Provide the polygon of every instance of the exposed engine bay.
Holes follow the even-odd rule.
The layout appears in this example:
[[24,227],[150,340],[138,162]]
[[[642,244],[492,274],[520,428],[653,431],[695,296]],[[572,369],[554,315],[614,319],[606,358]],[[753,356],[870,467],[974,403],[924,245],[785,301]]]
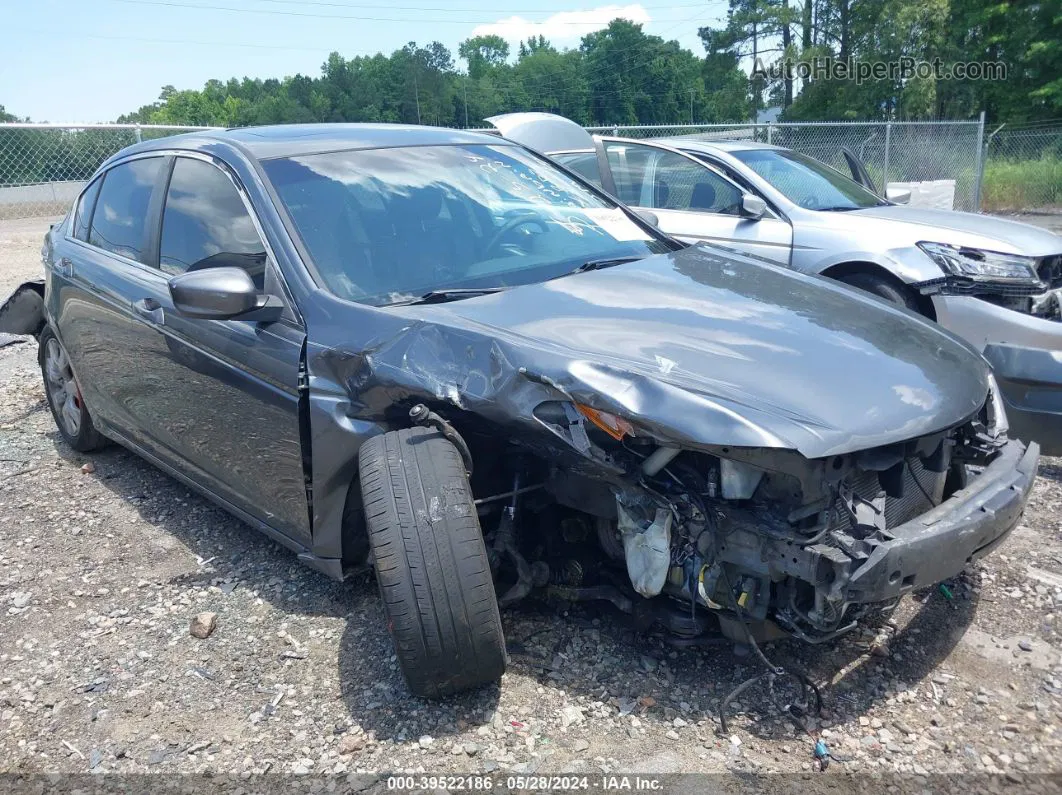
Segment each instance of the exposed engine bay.
[[[882,608],[914,588],[927,584],[916,559],[875,567],[883,549],[900,542],[895,529],[940,507],[992,463],[1007,443],[1005,427],[998,418],[992,393],[978,416],[955,428],[888,446],[813,461],[789,450],[722,447],[684,450],[641,435],[619,418],[577,404],[559,402],[539,405],[535,415],[585,456],[578,460],[515,449],[486,468],[478,464],[472,483],[502,607],[536,594],[572,601],[606,599],[633,616],[641,627],[663,626],[680,645],[719,631],[740,644],[749,630],[758,641],[790,635],[815,644],[852,629],[868,611]],[[509,473],[509,488],[493,494],[483,490],[486,485],[498,486]],[[470,434],[472,457],[482,448]]]

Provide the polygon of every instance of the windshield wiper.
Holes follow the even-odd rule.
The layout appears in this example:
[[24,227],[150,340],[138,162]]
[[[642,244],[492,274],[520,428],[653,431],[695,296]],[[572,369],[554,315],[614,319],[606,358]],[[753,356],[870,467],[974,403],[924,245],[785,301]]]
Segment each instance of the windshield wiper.
[[440,303],[499,292],[508,288],[504,287],[484,287],[482,288],[454,288],[433,290],[411,300],[398,302],[404,304],[419,304]]
[[626,256],[624,257],[605,258],[588,260],[572,270],[562,275],[569,275],[607,268],[619,265],[637,261],[644,258],[643,256]]

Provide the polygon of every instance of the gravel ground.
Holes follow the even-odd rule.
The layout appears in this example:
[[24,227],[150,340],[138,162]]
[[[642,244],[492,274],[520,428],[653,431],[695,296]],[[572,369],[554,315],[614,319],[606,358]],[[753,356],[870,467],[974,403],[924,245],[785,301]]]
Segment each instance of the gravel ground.
[[[512,663],[500,686],[439,703],[423,702],[407,695],[392,652],[375,586],[367,580],[337,584],[297,563],[295,557],[119,447],[82,457],[61,443],[46,405],[32,343],[0,347],[0,772],[81,772],[354,773],[367,771],[480,772],[719,772],[738,782],[753,774],[811,771],[813,738],[825,740],[836,758],[819,782],[872,773],[994,773],[1003,788],[1058,787],[1042,774],[1062,772],[1062,460],[1045,458],[1024,521],[999,551],[949,584],[906,599],[876,626],[823,647],[772,644],[768,656],[803,667],[822,688],[825,710],[805,719],[805,731],[768,709],[764,692],[751,691],[732,706],[729,735],[718,733],[715,711],[722,696],[758,670],[755,658],[736,658],[728,646],[673,649],[657,637],[636,634],[622,615],[600,608],[531,604],[503,615]],[[39,271],[40,220],[0,222],[0,295]],[[216,614],[216,628],[203,640],[190,635],[190,622],[203,611]]]

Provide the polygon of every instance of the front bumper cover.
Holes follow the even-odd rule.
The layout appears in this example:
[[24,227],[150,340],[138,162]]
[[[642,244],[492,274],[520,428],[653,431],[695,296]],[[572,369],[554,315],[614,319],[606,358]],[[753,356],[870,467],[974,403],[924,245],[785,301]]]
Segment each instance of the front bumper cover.
[[930,511],[889,531],[893,539],[879,544],[863,564],[852,573],[846,596],[848,603],[869,603],[887,601],[914,589],[934,584],[957,574],[971,562],[989,553],[1001,543],[1020,520],[1037,472],[1040,448],[1034,442],[1027,447],[1017,440],[1010,440],[996,459],[966,487]]

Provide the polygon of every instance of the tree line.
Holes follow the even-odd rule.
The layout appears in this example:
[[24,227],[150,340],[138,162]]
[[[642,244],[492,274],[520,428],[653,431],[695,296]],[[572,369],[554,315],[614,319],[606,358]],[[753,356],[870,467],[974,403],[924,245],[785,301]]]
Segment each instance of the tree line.
[[[986,109],[990,120],[1017,122],[1062,117],[1062,0],[730,0],[725,24],[698,29],[704,51],[701,55],[643,30],[641,25],[620,19],[582,38],[577,48],[559,49],[541,36],[520,42],[515,52],[500,36],[476,36],[460,43],[456,56],[438,41],[422,46],[412,42],[393,53],[348,57],[333,51],[317,76],[210,80],[200,89],[163,88],[158,100],[120,117],[121,122],[231,126],[299,122],[378,121],[479,127],[486,116],[513,111],[538,110],[558,113],[586,125],[748,121],[765,108],[780,108],[782,120],[844,120],[969,118]],[[897,63],[903,59],[943,62],[946,69],[959,61],[1005,64],[1006,77],[992,80],[896,75],[861,82],[803,75],[797,70],[752,70],[750,66],[787,62]]]

